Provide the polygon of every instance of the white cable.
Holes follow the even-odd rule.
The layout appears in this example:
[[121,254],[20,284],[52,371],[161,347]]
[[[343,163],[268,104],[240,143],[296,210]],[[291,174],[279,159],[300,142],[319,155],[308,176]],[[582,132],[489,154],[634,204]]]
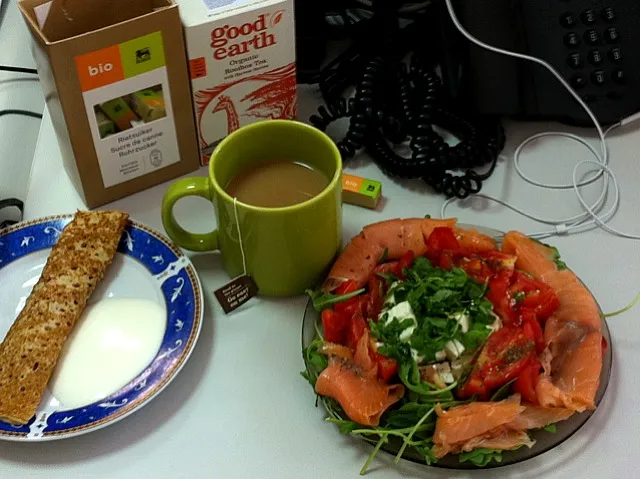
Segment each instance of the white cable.
[[[600,154],[582,138],[576,135],[563,132],[543,132],[532,136],[519,145],[514,154],[515,169],[520,177],[530,184],[549,189],[568,189],[573,188],[585,212],[566,219],[551,220],[535,216],[494,197],[482,194],[471,195],[493,201],[535,221],[555,226],[554,230],[535,233],[529,236],[540,238],[571,233],[577,230],[586,231],[599,226],[607,232],[626,238],[640,239],[640,235],[635,235],[621,232],[605,224],[617,211],[619,204],[619,188],[615,175],[609,167],[609,156],[605,136],[615,128],[640,120],[640,112],[628,117],[604,131],[592,111],[561,75],[547,62],[538,58],[506,50],[489,45],[476,38],[466,31],[456,16],[451,0],[445,0],[450,17],[458,31],[470,41],[482,48],[500,54],[537,63],[551,72],[581,106],[595,125],[600,140],[602,153]],[[572,178],[573,183],[552,185],[534,180],[526,175],[520,167],[520,155],[523,149],[534,140],[551,136],[558,136],[568,138],[581,143],[596,157],[597,161],[585,160],[575,165]],[[592,183],[602,177],[602,189],[598,198],[592,205],[588,204],[578,189]],[[577,175],[579,167],[586,164],[598,166],[598,171],[589,178],[578,182]],[[603,214],[599,213],[606,201],[610,179],[613,183],[614,195],[614,202],[610,209]],[[444,202],[441,212],[441,217],[445,218],[445,209],[458,198],[452,198]]]

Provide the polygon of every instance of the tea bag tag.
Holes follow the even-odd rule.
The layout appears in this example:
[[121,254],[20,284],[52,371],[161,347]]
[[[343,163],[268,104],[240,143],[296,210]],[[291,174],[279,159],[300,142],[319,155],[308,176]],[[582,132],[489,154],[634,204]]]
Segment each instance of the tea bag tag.
[[234,197],[233,204],[239,243],[243,266],[243,274],[235,278],[218,289],[214,291],[216,298],[222,307],[226,315],[243,305],[258,293],[258,288],[254,280],[247,273],[246,261],[240,227],[240,224],[237,209],[237,198]]
[[225,312],[225,314],[228,314],[244,304],[257,294],[258,290],[257,285],[251,277],[245,274],[244,274],[229,282],[220,288],[214,291],[215,296]]

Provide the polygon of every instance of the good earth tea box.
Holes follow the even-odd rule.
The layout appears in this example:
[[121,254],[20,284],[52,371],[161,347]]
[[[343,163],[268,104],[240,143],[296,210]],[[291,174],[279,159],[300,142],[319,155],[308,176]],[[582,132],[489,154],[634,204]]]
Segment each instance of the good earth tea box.
[[34,39],[34,56],[67,173],[90,209],[193,171],[200,166],[182,26],[177,5],[170,0],[21,0],[19,6]]
[[293,0],[177,0],[185,31],[201,159],[202,164],[208,164],[210,155],[217,144],[230,133],[247,124],[266,119],[295,119],[297,108],[294,8]]

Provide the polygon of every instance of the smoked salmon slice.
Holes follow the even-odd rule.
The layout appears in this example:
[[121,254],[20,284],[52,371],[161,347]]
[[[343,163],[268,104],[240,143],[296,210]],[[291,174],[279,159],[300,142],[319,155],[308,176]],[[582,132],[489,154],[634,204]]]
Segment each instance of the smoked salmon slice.
[[[450,451],[452,453],[469,452],[475,449],[482,448],[500,450],[511,450],[516,449],[522,446],[532,447],[535,443],[528,435],[525,431],[517,431],[501,427],[488,434],[489,437],[480,436],[472,439],[463,444],[458,445],[455,449]],[[439,455],[444,451],[435,446],[434,451],[435,457],[444,457]]]
[[365,426],[378,426],[381,415],[404,395],[404,388],[401,384],[387,385],[377,379],[376,374],[367,374],[357,367],[353,362],[346,360],[341,361],[331,357],[328,367],[319,375],[315,389],[316,393],[336,399],[350,419]]
[[592,332],[582,339],[576,347],[562,355],[560,364],[554,367],[557,358],[553,358],[551,373],[541,376],[536,387],[536,395],[541,406],[566,407],[578,412],[588,409],[595,409],[594,399],[598,388],[602,362],[602,335],[598,332]]
[[511,450],[523,446],[532,447],[535,443],[525,432],[530,429],[537,429],[566,419],[573,414],[572,410],[564,408],[551,408],[521,405],[519,395],[514,395],[507,399],[499,402],[478,402],[456,407],[443,411],[438,407],[436,411],[438,415],[434,437],[434,453],[438,459],[450,453],[468,452],[478,448],[484,448],[502,450]]
[[497,250],[497,244],[494,239],[484,234],[480,233],[477,229],[473,228],[469,230],[456,227],[452,229],[461,248],[472,253],[479,253],[489,251]]
[[538,429],[546,426],[569,418],[575,412],[569,409],[561,408],[530,406],[525,406],[524,410],[512,421],[506,427],[518,431],[522,431],[532,429]]
[[438,457],[442,457],[448,453],[461,451],[463,446],[468,445],[469,441],[479,438],[485,439],[496,437],[502,433],[501,427],[515,420],[525,408],[521,405],[518,396],[517,400],[506,400],[498,402],[476,402],[452,408],[444,411],[438,406],[436,410],[438,417],[433,438],[435,447],[434,454]]
[[[403,397],[405,391],[404,386],[400,384],[388,385],[378,379],[377,374],[377,368],[370,357],[368,349],[369,341],[369,335],[366,331],[359,341],[353,360],[337,356],[330,356],[328,367],[319,376],[316,382],[315,390],[317,394],[330,397],[337,401],[350,419],[362,425],[375,427],[379,425],[380,418],[385,411]],[[334,352],[339,351],[334,348]]]
[[544,332],[546,350],[543,354],[544,375],[541,376],[536,387],[536,395],[541,406],[568,408],[578,412],[595,408],[595,396],[599,385],[602,366],[602,324],[599,309],[591,294],[570,270],[558,270],[554,261],[556,253],[553,249],[531,239],[519,232],[511,231],[504,236],[502,251],[517,255],[516,267],[547,283],[554,291],[560,304],[557,310],[546,322]]
[[361,232],[350,241],[332,267],[326,280],[321,289],[326,292],[334,291],[343,281],[354,280],[359,288],[364,286],[380,261],[385,255],[390,260],[400,259],[407,252],[412,250],[417,257],[426,254],[426,240],[436,227],[446,227],[453,228],[456,223],[456,219],[432,219],[428,218],[420,219],[395,219],[383,221],[366,226]]

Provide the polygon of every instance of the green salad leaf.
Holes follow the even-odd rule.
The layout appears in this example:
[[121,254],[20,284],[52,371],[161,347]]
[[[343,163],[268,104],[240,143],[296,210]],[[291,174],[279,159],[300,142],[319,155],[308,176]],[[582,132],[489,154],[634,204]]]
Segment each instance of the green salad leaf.
[[[394,283],[393,293],[396,304],[407,300],[416,317],[417,325],[409,342],[401,340],[400,335],[410,324],[409,320],[387,322],[384,314],[378,323],[371,323],[372,335],[384,345],[381,349],[381,353],[394,358],[400,363],[411,362],[412,356],[418,356],[427,362],[437,360],[437,353],[444,350],[448,341],[457,340],[468,350],[475,350],[485,342],[492,330],[487,327],[495,321],[491,303],[484,298],[488,285],[479,283],[470,278],[463,269],[455,268],[449,271],[432,266],[427,258],[419,257],[406,272],[407,280],[397,283],[395,278],[385,278],[388,283]],[[471,325],[467,330],[454,317],[468,316]]]
[[543,429],[548,432],[552,433],[556,433],[557,429],[555,424],[550,424],[546,426]]
[[459,462],[463,463],[468,461],[479,467],[484,467],[493,461],[500,463],[502,462],[502,451],[493,449],[480,448],[469,452],[464,452],[459,455]]
[[330,307],[334,304],[342,302],[362,294],[366,290],[363,288],[356,291],[342,295],[337,295],[320,291],[314,291],[307,288],[306,292],[311,298],[314,309],[319,312]]
[[561,260],[561,255],[557,247],[548,244],[534,238],[531,238],[536,242],[544,246],[545,246],[553,251],[553,257],[552,259],[555,264],[558,271],[569,269],[565,262]]

